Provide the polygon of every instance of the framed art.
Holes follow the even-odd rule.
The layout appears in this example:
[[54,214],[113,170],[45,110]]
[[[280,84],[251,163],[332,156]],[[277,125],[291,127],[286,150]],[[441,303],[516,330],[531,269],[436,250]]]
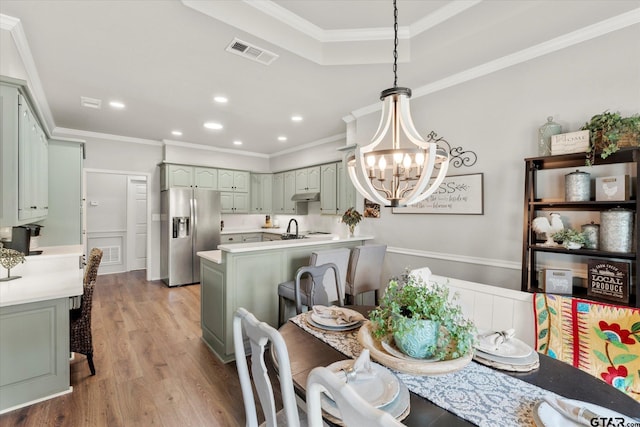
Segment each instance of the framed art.
[[483,173],[473,174],[447,176],[433,194],[423,201],[411,206],[392,208],[394,214],[408,213],[431,214],[458,214],[479,215],[483,215]]

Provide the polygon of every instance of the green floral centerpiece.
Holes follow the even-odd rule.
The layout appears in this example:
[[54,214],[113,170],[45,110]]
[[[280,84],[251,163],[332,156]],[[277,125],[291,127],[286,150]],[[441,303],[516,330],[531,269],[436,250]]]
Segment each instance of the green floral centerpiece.
[[[426,283],[418,276],[406,272],[402,277],[391,280],[377,308],[370,313],[370,319],[373,325],[372,336],[380,340],[393,336],[396,346],[403,352],[412,357],[445,360],[462,357],[472,352],[475,343],[476,329],[472,321],[463,316],[461,307],[457,303],[457,294],[450,298],[449,288],[445,285],[435,283]],[[432,329],[435,334],[433,338],[420,345],[418,350],[411,342],[413,334],[424,335],[427,329]],[[424,326],[426,322],[431,322],[432,326]],[[409,345],[404,345],[404,341],[409,341]]]
[[362,219],[362,215],[353,207],[347,209],[342,216],[342,222],[346,224],[349,228],[350,235],[352,236],[354,235],[355,227]]

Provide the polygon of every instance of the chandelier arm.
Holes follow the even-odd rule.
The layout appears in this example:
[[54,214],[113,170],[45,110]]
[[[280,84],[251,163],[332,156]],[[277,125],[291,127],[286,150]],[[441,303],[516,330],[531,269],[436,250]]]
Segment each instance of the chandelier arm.
[[392,122],[391,105],[390,97],[385,98],[383,102],[382,113],[378,128],[372,139],[371,143],[361,148],[366,152],[372,150],[379,144],[387,133]]
[[425,163],[422,169],[421,175],[413,189],[408,195],[408,196],[402,199],[402,202],[406,204],[408,200],[412,200],[418,195],[424,191],[429,183],[433,170],[435,166],[437,147],[435,143],[428,143],[429,145],[428,150],[425,157]]
[[387,197],[391,197],[392,196],[392,192],[389,190],[385,188],[383,184],[380,186],[376,186],[376,184],[372,181],[371,180],[371,184],[374,189],[380,192],[384,192]]
[[422,148],[427,149],[429,148],[429,143],[424,140],[416,129],[413,122],[410,111],[409,99],[403,96],[399,104],[400,112],[400,121],[403,131],[410,141]]
[[356,148],[355,154],[356,168],[356,175],[361,185],[365,190],[363,194],[368,194],[371,198],[371,200],[386,206],[389,202],[388,200],[382,197],[379,193],[373,186],[367,175],[365,161],[360,148]]
[[356,189],[359,193],[365,197],[373,199],[373,197],[367,192],[362,184],[358,179],[357,174],[356,161],[354,158],[353,164],[349,163],[347,169],[350,178]]
[[408,200],[408,203],[414,204],[422,201],[429,197],[434,191],[438,189],[440,185],[446,176],[449,164],[449,158],[441,163],[440,168],[438,174],[436,178],[432,184],[430,191],[420,194],[412,200]]

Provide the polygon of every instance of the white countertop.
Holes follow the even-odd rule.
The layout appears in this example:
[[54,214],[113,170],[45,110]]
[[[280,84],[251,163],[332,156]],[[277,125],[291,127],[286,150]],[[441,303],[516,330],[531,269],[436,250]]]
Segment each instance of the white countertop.
[[281,228],[283,227],[277,228],[273,227],[269,228],[257,227],[252,228],[225,228],[221,231],[221,235],[237,234],[256,233],[264,233],[281,234],[286,232],[286,228]]
[[222,262],[222,251],[220,250],[213,250],[209,251],[200,251],[196,253],[199,256],[204,259],[206,259],[213,262],[217,264],[221,264]]
[[[82,280],[84,272],[80,265],[80,258],[83,254],[82,245],[74,245],[72,246],[42,247],[37,250],[43,250],[43,254],[25,257],[25,262],[11,269],[11,276],[22,276],[21,278],[9,281],[0,282],[0,307],[22,304],[79,295],[83,292]],[[0,277],[7,277],[7,270],[0,266]]]
[[312,246],[316,245],[331,244],[340,241],[364,241],[374,239],[374,236],[341,237],[337,235],[329,234],[327,235],[314,235],[304,239],[283,240],[241,243],[225,244],[217,246],[219,250],[231,253],[237,253],[258,251],[296,247]]

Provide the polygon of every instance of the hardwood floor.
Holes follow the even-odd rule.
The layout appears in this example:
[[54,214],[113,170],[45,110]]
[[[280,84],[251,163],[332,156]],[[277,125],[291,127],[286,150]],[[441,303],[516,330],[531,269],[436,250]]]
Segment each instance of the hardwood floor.
[[159,281],[149,282],[145,280],[145,271],[127,273],[99,276],[96,283],[92,315],[92,324],[96,375],[92,377],[85,357],[78,354],[71,363],[71,377],[72,393],[8,413],[0,416],[0,426],[89,426],[93,427],[136,426],[244,426],[245,420],[242,395],[234,363],[222,364],[201,340],[200,317],[200,285],[169,288]]

